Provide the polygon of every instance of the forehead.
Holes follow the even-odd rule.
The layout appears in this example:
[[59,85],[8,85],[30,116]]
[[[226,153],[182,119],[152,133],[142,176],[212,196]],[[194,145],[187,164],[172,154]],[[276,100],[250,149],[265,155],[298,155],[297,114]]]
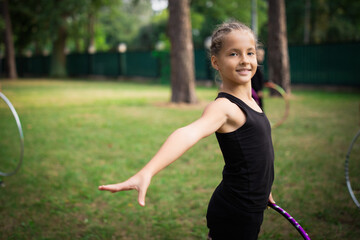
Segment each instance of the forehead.
[[256,48],[255,40],[253,35],[251,32],[244,30],[234,30],[226,35],[224,38],[224,42],[223,47],[224,49],[233,48],[240,48],[238,49],[244,48],[248,49],[249,48]]

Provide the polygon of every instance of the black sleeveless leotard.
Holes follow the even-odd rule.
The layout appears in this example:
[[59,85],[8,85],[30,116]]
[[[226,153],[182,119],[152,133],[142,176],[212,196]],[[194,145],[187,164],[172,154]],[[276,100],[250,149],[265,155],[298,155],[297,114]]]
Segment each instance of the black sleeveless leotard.
[[[271,135],[271,128],[268,119],[264,113],[256,111],[239,99],[227,93],[221,92],[217,98],[226,98],[240,108],[246,116],[246,120],[245,124],[235,131],[227,133],[215,133],[224,158],[225,164],[223,171],[223,179],[214,192],[208,206],[207,219],[209,230],[214,232],[225,231],[229,239],[255,239],[258,237],[248,238],[238,238],[245,231],[251,229],[252,225],[258,225],[256,231],[259,231],[262,220],[262,216],[263,212],[266,208],[274,177],[274,154]],[[241,231],[240,226],[245,226]],[[228,239],[223,236],[221,239]]]

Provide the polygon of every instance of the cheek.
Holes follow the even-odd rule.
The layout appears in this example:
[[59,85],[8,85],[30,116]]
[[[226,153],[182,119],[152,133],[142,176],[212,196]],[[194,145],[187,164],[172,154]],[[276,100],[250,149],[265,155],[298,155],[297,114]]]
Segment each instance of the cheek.
[[254,76],[257,70],[257,64],[255,64],[254,66],[253,64],[252,71],[252,76]]
[[255,56],[251,61],[253,66],[257,67],[258,63],[257,65],[257,59]]
[[252,64],[251,64],[253,69],[255,69],[256,70],[258,65],[257,62],[256,58],[253,62],[252,60]]

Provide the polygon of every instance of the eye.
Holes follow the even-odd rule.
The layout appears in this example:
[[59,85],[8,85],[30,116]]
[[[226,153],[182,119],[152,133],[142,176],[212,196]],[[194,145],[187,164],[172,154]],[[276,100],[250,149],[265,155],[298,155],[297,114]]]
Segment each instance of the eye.
[[239,55],[235,52],[233,52],[228,55],[230,56],[237,56]]
[[255,54],[255,52],[248,52],[249,57],[250,56],[254,56]]

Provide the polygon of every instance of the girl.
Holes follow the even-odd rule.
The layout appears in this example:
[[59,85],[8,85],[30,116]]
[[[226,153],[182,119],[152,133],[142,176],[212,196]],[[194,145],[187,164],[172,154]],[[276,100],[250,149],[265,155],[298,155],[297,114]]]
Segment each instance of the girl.
[[267,118],[251,96],[251,79],[257,70],[256,47],[256,38],[251,29],[239,22],[233,21],[221,25],[213,32],[211,47],[211,64],[218,72],[222,80],[221,90],[216,99],[207,106],[200,118],[187,126],[178,129],[171,134],[153,158],[137,173],[126,181],[116,184],[99,186],[99,190],[114,192],[134,189],[138,191],[138,201],[141,206],[145,206],[145,198],[146,192],[153,176],[177,159],[202,138],[209,136],[215,132],[225,161],[223,172],[223,179],[214,192],[209,203],[207,214],[207,225],[209,229],[209,238],[215,239],[257,239],[263,217],[263,212],[266,208],[268,201],[274,202],[271,195],[271,188],[274,176],[273,169],[273,162],[274,156],[271,135],[271,129]]

